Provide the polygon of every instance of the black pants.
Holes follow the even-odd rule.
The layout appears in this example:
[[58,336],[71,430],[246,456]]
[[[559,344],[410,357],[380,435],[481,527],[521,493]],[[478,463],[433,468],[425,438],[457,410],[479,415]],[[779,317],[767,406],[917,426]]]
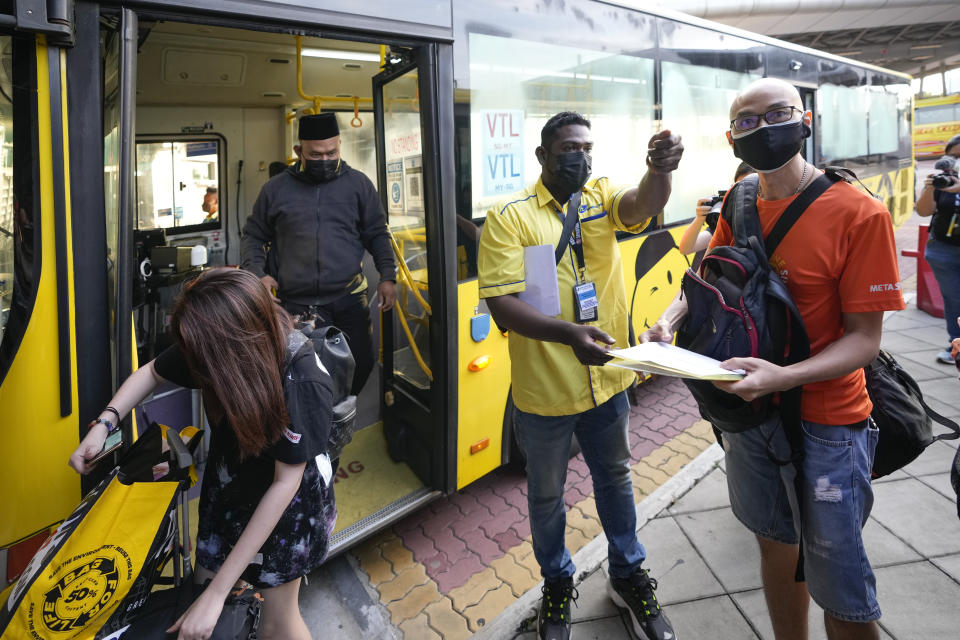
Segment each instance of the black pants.
[[284,307],[290,314],[298,314],[311,311],[317,314],[324,324],[333,325],[345,334],[355,361],[355,369],[351,393],[357,396],[365,384],[373,368],[374,356],[372,341],[372,327],[366,291],[344,295],[344,296],[324,305],[305,306],[289,302],[283,302]]

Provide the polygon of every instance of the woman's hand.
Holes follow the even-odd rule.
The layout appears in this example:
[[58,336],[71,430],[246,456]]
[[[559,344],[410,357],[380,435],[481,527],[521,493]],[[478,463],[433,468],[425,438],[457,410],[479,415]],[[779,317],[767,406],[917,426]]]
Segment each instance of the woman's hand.
[[642,344],[649,342],[657,342],[672,343],[674,331],[669,322],[663,319],[659,319],[653,326],[648,329],[638,337],[638,342]]
[[167,633],[178,632],[177,640],[207,640],[212,634],[221,614],[226,596],[218,593],[212,588],[210,584],[200,596],[174,624],[168,629]]
[[79,473],[84,475],[88,473],[96,466],[88,463],[103,449],[104,443],[108,434],[106,426],[101,423],[97,423],[91,428],[87,435],[70,457],[68,462],[69,466]]
[[697,206],[695,210],[696,214],[696,218],[703,221],[712,208],[710,204],[711,200],[710,198],[706,198],[698,200]]

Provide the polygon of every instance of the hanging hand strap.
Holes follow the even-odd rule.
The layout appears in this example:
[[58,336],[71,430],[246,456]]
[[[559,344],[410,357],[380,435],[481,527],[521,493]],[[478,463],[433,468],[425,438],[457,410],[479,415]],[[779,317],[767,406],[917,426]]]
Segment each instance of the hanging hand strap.
[[581,199],[581,191],[576,191],[569,199],[560,239],[555,251],[555,263],[559,264],[568,246],[571,235],[576,224],[579,220],[579,210]]

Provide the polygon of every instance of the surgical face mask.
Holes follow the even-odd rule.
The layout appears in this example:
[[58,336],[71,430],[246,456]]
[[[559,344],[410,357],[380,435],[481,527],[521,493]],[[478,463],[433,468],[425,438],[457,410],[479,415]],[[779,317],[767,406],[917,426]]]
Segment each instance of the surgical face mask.
[[590,155],[582,151],[552,154],[555,159],[550,171],[555,177],[556,187],[564,192],[573,193],[582,189],[590,175],[592,170],[592,159]]
[[804,139],[810,136],[811,128],[799,120],[780,124],[763,126],[744,134],[738,134],[733,136],[733,149],[736,156],[762,173],[775,171],[783,167],[800,151]]
[[303,172],[316,182],[327,182],[335,178],[338,174],[340,162],[339,158],[331,160],[303,160]]

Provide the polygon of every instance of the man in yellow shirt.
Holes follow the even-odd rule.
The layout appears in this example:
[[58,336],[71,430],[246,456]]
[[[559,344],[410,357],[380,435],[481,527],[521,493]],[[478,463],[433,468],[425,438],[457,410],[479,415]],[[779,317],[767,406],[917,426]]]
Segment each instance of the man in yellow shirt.
[[[599,515],[609,543],[609,593],[615,604],[629,611],[636,634],[648,640],[674,640],[673,629],[655,599],[656,583],[641,566],[646,552],[637,539],[628,436],[629,405],[625,391],[634,379],[632,371],[601,366],[609,360],[608,345],[627,346],[628,314],[616,230],[638,233],[663,209],[671,191],[671,173],[678,165],[683,149],[679,138],[666,130],[652,137],[647,150],[647,171],[637,186],[615,187],[605,177],[589,180],[593,143],[589,121],[573,111],[555,114],[543,127],[536,155],[543,169],[537,184],[489,210],[481,237],[478,259],[480,296],[485,298],[498,325],[511,331],[509,340],[518,443],[527,455],[528,503],[534,551],[546,584],[537,627],[541,640],[568,640],[570,632],[570,606],[575,568],[564,542],[565,521],[564,488],[572,434],[576,434],[591,472]],[[525,248],[540,245],[558,246],[568,210],[576,222],[556,266],[561,311],[559,316],[549,316],[517,297],[526,289],[526,281]]]

